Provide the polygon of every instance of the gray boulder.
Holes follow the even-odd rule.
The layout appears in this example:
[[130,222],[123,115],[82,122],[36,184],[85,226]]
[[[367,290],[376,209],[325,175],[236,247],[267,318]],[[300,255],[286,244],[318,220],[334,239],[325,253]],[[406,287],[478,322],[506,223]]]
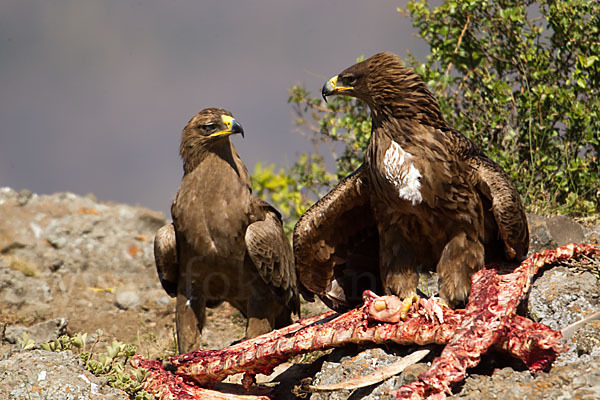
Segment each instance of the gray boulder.
[[552,248],[569,243],[580,243],[586,241],[586,232],[583,226],[571,218],[562,215],[546,217],[532,214],[527,215],[529,225],[530,239],[530,253]]
[[34,277],[25,275],[23,272],[13,269],[4,259],[0,257],[0,306],[4,305],[19,308],[25,305],[39,305],[43,307],[52,299],[52,295],[48,286],[45,281]]

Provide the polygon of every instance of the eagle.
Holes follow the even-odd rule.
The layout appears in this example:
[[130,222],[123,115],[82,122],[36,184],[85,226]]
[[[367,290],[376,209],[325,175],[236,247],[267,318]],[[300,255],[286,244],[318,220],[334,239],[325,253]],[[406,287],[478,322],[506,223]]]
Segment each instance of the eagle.
[[183,129],[180,148],[184,172],[180,187],[171,206],[172,223],[161,227],[155,235],[154,252],[158,276],[165,291],[172,297],[176,297],[176,327],[179,353],[185,353],[199,348],[202,329],[205,322],[206,307],[213,307],[226,300],[247,318],[246,337],[253,337],[290,324],[292,313],[300,314],[292,247],[283,229],[281,215],[274,207],[252,194],[247,170],[230,139],[231,134],[244,134],[243,129],[230,112],[220,108],[207,108],[195,115]]
[[340,311],[360,304],[362,291],[367,289],[403,297],[403,316],[417,298],[418,272],[422,270],[435,270],[438,275],[438,289],[441,300],[452,307],[465,301],[469,293],[471,276],[487,262],[522,260],[528,251],[529,237],[526,216],[517,190],[503,169],[491,160],[465,136],[450,126],[443,117],[436,99],[419,76],[404,65],[396,55],[384,51],[346,69],[326,82],[322,89],[323,98],[333,95],[349,95],[368,104],[372,120],[372,131],[363,164],[302,215],[294,228],[293,241],[295,259],[301,291],[309,296],[316,294],[332,308]]

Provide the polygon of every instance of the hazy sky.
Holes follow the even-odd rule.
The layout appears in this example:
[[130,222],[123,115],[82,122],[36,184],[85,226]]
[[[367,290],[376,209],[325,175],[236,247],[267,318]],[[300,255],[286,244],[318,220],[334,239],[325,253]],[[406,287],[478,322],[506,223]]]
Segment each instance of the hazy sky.
[[250,172],[257,161],[285,166],[293,162],[299,153],[310,150],[311,146],[306,139],[294,132],[292,107],[287,103],[288,87],[300,83],[317,95],[326,79],[352,64],[359,55],[369,56],[379,51],[392,51],[404,57],[408,49],[421,59],[426,52],[426,44],[417,37],[409,20],[395,11],[406,2],[387,0],[257,0],[244,2],[229,0],[1,0],[0,8],[0,185],[42,193],[70,191],[80,194],[93,193],[100,199],[139,204],[167,213],[183,173],[178,151],[181,130],[192,116],[205,107],[216,106],[229,109],[243,126],[247,136],[232,139]]

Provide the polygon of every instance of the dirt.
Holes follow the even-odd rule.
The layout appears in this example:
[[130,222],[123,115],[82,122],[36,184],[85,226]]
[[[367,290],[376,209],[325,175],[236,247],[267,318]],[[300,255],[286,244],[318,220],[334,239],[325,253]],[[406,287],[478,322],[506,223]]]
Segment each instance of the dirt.
[[[61,317],[68,319],[67,333],[85,332],[92,334],[101,329],[99,346],[117,340],[136,345],[139,353],[150,358],[165,358],[176,353],[174,316],[175,300],[167,296],[160,285],[153,260],[153,237],[156,230],[168,221],[162,214],[139,207],[99,202],[92,196],[77,196],[70,193],[59,193],[47,196],[15,191],[5,188],[0,190],[0,266],[8,275],[0,285],[0,332],[3,326],[19,325],[30,326],[39,322]],[[203,334],[203,347],[212,349],[224,347],[244,336],[245,320],[239,312],[226,302],[215,308],[207,310],[207,322]],[[326,307],[321,303],[303,303],[302,311],[305,316],[325,311]],[[130,297],[131,308],[124,309],[116,304],[119,294],[124,292]],[[41,298],[37,295],[45,291],[50,292]],[[0,352],[11,345],[3,343]]]
[[[79,196],[69,193],[38,195],[25,191],[19,193],[7,188],[0,188],[0,360],[12,365],[16,345],[8,341],[8,331],[19,326],[30,327],[41,322],[59,318],[67,318],[67,333],[88,332],[88,342],[97,341],[97,351],[115,340],[135,345],[138,353],[148,358],[163,359],[175,354],[176,347],[174,318],[175,300],[167,296],[159,282],[153,260],[153,236],[157,229],[168,221],[165,216],[152,210],[120,204],[98,202],[93,196]],[[588,330],[575,336],[571,345],[572,351],[561,357],[556,372],[531,378],[528,372],[502,366],[502,374],[486,370],[482,375],[472,374],[463,385],[455,388],[459,397],[477,398],[478,394],[486,393],[498,398],[511,398],[502,394],[507,382],[517,383],[525,388],[518,392],[528,398],[544,399],[528,389],[552,380],[555,374],[581,394],[591,390],[600,393],[600,388],[590,380],[578,386],[577,380],[586,365],[599,362],[600,325],[588,325]],[[583,300],[589,300],[591,306],[581,312],[582,316],[600,308],[597,263],[591,266],[568,266],[568,279],[552,276],[566,272],[559,269],[540,278],[532,293],[538,293],[530,306],[541,321],[560,328],[566,323],[565,316],[574,312],[564,307],[570,302],[560,301],[549,310],[552,299],[572,295],[574,304],[584,304]],[[356,348],[299,357],[300,365],[287,364],[276,370],[284,376],[286,398],[291,398],[292,386],[305,376],[333,382],[343,380],[344,362],[357,359],[364,350]],[[596,242],[600,226],[595,218],[578,226],[576,221],[554,223],[556,218],[530,216],[532,240],[537,250],[585,237],[585,241]],[[227,303],[207,311],[207,322],[203,334],[203,348],[219,349],[243,338],[245,321],[241,314]],[[388,390],[415,378],[416,374],[407,372],[401,376],[388,381],[379,386],[352,393],[351,398],[385,398]],[[302,302],[302,316],[308,316],[327,311],[327,307],[318,301],[313,303]],[[388,360],[391,349],[375,350],[381,360]],[[551,394],[567,394],[557,386]],[[240,377],[232,377],[229,382],[238,382]],[[321,364],[329,367],[318,372]],[[318,395],[314,398],[336,398]]]

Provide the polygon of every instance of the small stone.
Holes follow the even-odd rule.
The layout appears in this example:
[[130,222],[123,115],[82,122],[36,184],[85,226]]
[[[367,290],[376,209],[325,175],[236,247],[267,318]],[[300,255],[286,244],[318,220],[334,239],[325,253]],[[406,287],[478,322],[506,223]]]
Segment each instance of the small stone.
[[48,265],[48,269],[52,272],[56,272],[64,265],[64,261],[62,260],[57,260],[55,261],[54,261]]
[[10,306],[19,308],[25,305],[38,305],[40,308],[47,305],[52,299],[52,295],[50,289],[44,280],[38,279],[34,277],[27,276],[20,271],[12,270],[0,257],[0,304],[4,305],[1,307]]
[[32,221],[29,225],[36,239],[39,239],[41,236],[43,232],[42,228],[37,224],[33,222]]
[[591,354],[595,348],[600,348],[600,320],[599,320],[589,322],[582,327],[575,335],[574,340],[579,354]]
[[32,326],[28,328],[28,336],[32,339],[38,343],[42,343],[51,341],[61,336],[66,334],[68,322],[68,318],[57,318],[51,320],[45,321]]
[[89,193],[85,195],[85,199],[86,198],[92,201],[93,202],[97,202],[97,198],[93,193]]
[[20,206],[22,206],[26,205],[31,198],[32,198],[33,194],[30,190],[24,189],[17,194],[17,202],[18,202]]
[[55,235],[51,235],[46,238],[53,248],[58,249],[62,248],[63,247],[67,244],[67,238],[63,236]]
[[157,305],[162,306],[167,306],[169,305],[171,301],[169,297],[165,295],[159,297],[154,299],[154,301]]
[[122,310],[126,310],[134,308],[139,305],[140,299],[137,293],[133,290],[125,290],[116,292],[115,301],[115,305]]
[[155,211],[147,210],[139,211],[137,215],[138,227],[139,231],[149,231],[154,232],[164,225],[166,222],[164,214]]
[[7,343],[16,344],[20,338],[22,338],[23,333],[27,333],[27,328],[23,326],[17,325],[13,326],[10,326],[6,327],[4,334],[4,339]]
[[164,289],[150,289],[155,286],[151,284],[151,287],[145,287],[148,289],[144,293],[144,302],[151,302],[162,307],[170,305],[171,299],[165,293]]
[[401,375],[401,385],[409,384],[417,380],[419,375],[427,371],[430,367],[425,363],[417,363],[406,368]]

